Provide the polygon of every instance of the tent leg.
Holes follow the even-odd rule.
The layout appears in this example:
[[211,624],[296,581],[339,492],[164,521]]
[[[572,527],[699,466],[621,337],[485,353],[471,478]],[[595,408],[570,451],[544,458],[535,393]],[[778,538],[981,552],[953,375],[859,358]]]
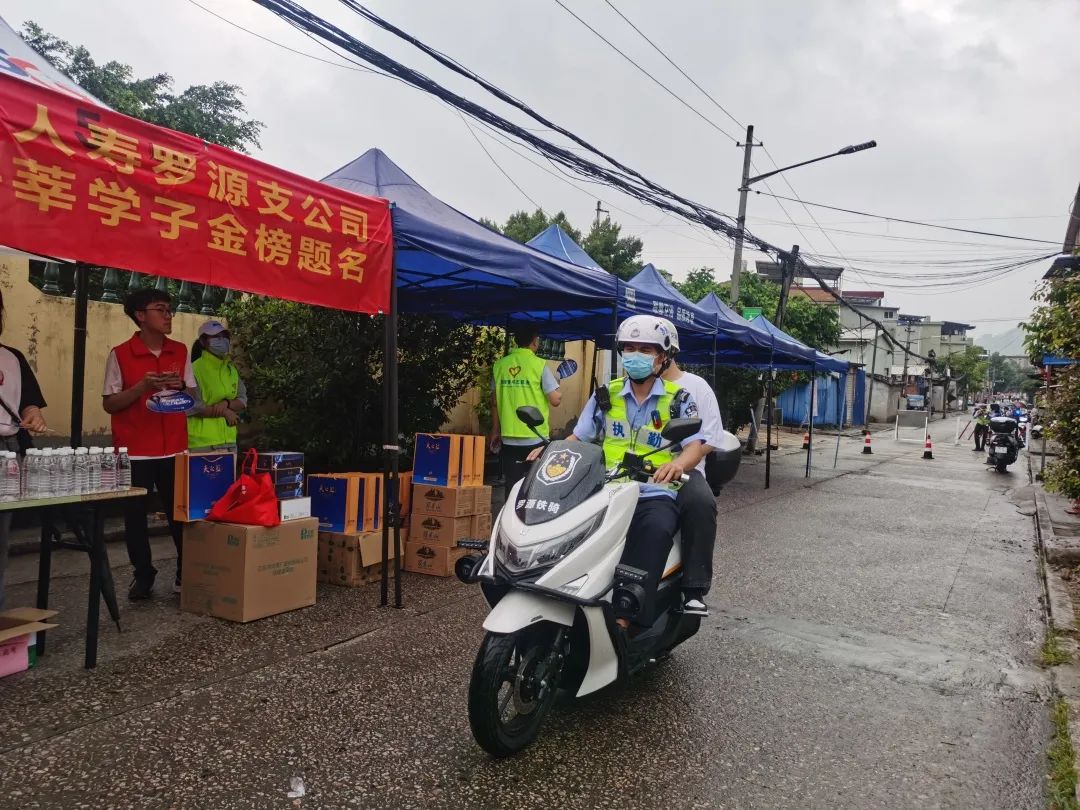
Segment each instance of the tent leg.
[[85,376],[88,305],[88,283],[89,267],[80,261],[75,268],[75,303],[71,401],[70,444],[74,447],[81,447],[83,439],[83,411]]
[[616,339],[618,331],[619,319],[618,294],[619,281],[616,277],[616,297],[613,303],[613,327],[612,336],[613,338],[611,350],[610,367],[610,379],[614,380],[617,374]]
[[398,311],[395,258],[392,254],[390,286],[390,308],[384,319],[384,373],[383,377],[385,409],[384,413],[383,476],[383,511],[382,540],[383,552],[380,606],[387,606],[390,550],[391,535],[394,549],[393,559],[395,588],[395,607],[402,608],[401,561],[402,552],[399,527],[400,479],[399,473],[400,457],[398,417],[398,365],[397,354]]
[[812,372],[810,392],[810,398],[808,422],[808,435],[810,440],[807,451],[806,469],[804,477],[809,478],[812,464],[813,442],[813,436],[816,389],[816,364]]
[[846,419],[846,403],[847,375],[845,374],[840,378],[845,383],[841,386],[838,380],[838,395],[842,387],[844,397],[842,403],[838,400],[837,405],[839,422],[839,426],[837,432],[837,439],[836,448],[834,454],[834,463],[833,468],[836,468],[838,461],[838,455],[840,446],[842,427]]
[[765,489],[770,489],[771,470],[772,432],[773,400],[773,377],[772,358],[770,358],[770,363],[769,374],[766,386],[766,407],[767,411],[766,416],[766,457],[765,480]]

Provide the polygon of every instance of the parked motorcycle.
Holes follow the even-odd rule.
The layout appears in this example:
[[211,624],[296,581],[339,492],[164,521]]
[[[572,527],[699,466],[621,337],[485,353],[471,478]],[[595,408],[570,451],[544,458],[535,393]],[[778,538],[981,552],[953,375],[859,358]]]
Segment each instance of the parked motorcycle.
[[[581,697],[627,677],[697,633],[701,618],[682,614],[680,539],[677,534],[651,605],[642,586],[648,572],[619,563],[639,495],[638,482],[647,482],[655,469],[648,456],[694,435],[700,428],[700,419],[672,419],[661,431],[665,446],[640,455],[628,452],[615,470],[606,470],[602,448],[585,442],[552,441],[523,480],[516,484],[495,523],[487,555],[468,555],[457,562],[456,574],[463,582],[480,582],[491,610],[483,625],[487,632],[476,657],[469,686],[468,711],[472,734],[483,749],[497,757],[511,756],[534,742],[559,688]],[[654,617],[651,627],[631,637],[615,623],[615,605],[623,615]],[[534,430],[544,421],[537,409],[525,405],[516,411],[520,419]]]
[[990,419],[990,432],[986,447],[990,463],[994,465],[997,472],[1002,473],[1006,471],[1008,465],[1015,463],[1023,443],[1019,436],[1018,421],[1010,416],[997,416]]

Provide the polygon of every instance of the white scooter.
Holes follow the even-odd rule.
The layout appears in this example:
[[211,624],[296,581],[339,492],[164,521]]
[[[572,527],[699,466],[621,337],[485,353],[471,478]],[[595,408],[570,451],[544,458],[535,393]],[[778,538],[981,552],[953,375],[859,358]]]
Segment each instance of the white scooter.
[[[521,751],[535,739],[559,688],[578,696],[590,694],[668,655],[671,649],[697,632],[701,618],[681,613],[681,566],[678,534],[651,604],[642,585],[650,573],[619,564],[628,529],[638,501],[639,482],[647,482],[655,468],[646,455],[627,454],[617,469],[606,471],[602,448],[585,442],[554,441],[512,491],[493,528],[488,554],[467,556],[457,561],[456,574],[463,582],[480,582],[492,609],[484,623],[486,634],[476,658],[469,687],[468,712],[474,738],[488,753],[501,758]],[[666,448],[699,432],[701,419],[672,419],[661,432]],[[615,606],[623,616],[652,619],[649,628],[631,637],[615,624]],[[518,417],[535,431],[544,421],[538,410],[527,405],[517,410]]]

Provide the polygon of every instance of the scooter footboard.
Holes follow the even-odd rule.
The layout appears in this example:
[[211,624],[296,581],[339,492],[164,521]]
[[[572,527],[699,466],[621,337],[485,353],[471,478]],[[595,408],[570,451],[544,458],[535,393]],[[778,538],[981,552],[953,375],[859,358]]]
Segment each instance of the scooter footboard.
[[483,624],[484,629],[492,633],[508,634],[542,621],[549,621],[569,627],[573,625],[576,607],[572,604],[558,601],[552,598],[537,594],[511,589],[492,609]]

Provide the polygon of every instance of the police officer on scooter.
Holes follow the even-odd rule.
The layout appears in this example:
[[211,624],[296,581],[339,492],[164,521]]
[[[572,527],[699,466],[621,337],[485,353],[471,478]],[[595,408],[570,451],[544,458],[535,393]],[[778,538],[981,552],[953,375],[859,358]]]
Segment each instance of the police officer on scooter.
[[[672,418],[697,418],[697,406],[688,392],[676,383],[663,380],[662,376],[670,364],[678,340],[673,327],[656,316],[634,315],[620,324],[616,336],[616,348],[620,354],[625,375],[598,389],[586,404],[569,439],[599,443],[603,447],[606,466],[610,469],[620,464],[628,451],[643,455],[664,445],[660,432]],[[700,432],[682,442],[681,447],[655,452],[648,458],[657,468],[650,483],[642,484],[638,504],[629,529],[621,560],[622,564],[648,572],[648,580],[643,584],[649,605],[654,596],[678,526],[679,510],[676,504],[677,490],[683,476],[694,471],[706,454],[703,438]],[[637,624],[651,624],[651,616],[636,617]],[[628,629],[630,622],[626,617],[618,617],[619,625]]]

